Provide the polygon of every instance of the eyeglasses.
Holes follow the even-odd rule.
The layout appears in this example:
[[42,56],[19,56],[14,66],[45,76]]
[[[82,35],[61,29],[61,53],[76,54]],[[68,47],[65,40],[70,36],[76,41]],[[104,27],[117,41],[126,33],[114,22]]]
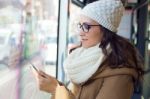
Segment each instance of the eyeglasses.
[[92,26],[101,26],[99,25],[90,25],[86,23],[81,23],[83,24],[79,23],[77,25],[78,30],[81,30],[81,28],[83,32],[88,33]]

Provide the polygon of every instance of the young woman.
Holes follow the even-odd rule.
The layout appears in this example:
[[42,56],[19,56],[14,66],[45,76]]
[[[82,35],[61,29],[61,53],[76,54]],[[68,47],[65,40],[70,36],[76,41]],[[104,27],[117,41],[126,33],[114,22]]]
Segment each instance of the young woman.
[[[83,8],[80,15],[79,22],[77,26],[79,30],[79,34],[81,42],[81,45],[73,50],[67,58],[64,63],[65,72],[67,73],[69,78],[72,83],[72,89],[66,89],[70,95],[70,99],[131,99],[134,89],[134,87],[138,81],[142,78],[143,70],[142,71],[143,62],[140,56],[135,47],[131,44],[124,38],[116,34],[117,33],[117,29],[120,23],[121,18],[123,14],[124,8],[122,2],[119,0],[101,0],[89,4]],[[55,96],[55,92],[57,84],[61,84],[57,80],[49,75],[45,74],[44,72],[40,71],[38,74],[38,78],[39,88],[42,90],[53,94],[53,99]]]

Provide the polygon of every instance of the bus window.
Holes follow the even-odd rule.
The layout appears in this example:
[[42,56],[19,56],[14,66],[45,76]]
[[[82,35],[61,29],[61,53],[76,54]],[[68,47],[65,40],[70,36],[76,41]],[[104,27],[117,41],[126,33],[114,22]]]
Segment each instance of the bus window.
[[50,98],[50,94],[40,91],[36,82],[36,79],[30,67],[32,63],[36,68],[40,69],[53,76],[56,76],[56,67],[57,45],[57,37],[58,15],[58,8],[59,0],[7,0],[3,0],[0,4],[0,52],[1,50],[0,59],[0,98],[3,99],[48,99]]
[[76,46],[77,45],[79,45],[79,39],[77,31],[77,24],[78,20],[77,22],[78,17],[77,17],[81,9],[81,8],[74,4],[75,3],[70,2],[70,7],[69,11],[70,11],[69,26],[68,42],[68,51],[72,48]]

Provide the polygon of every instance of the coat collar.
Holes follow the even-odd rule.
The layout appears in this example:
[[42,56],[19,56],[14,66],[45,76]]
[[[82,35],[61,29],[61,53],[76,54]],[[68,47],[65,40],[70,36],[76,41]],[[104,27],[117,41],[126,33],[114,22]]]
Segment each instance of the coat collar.
[[90,81],[96,79],[108,77],[118,75],[130,75],[135,79],[139,78],[138,77],[138,74],[136,70],[132,68],[123,67],[121,68],[117,68],[113,69],[107,66],[108,67],[103,67],[98,69],[96,73],[87,81]]

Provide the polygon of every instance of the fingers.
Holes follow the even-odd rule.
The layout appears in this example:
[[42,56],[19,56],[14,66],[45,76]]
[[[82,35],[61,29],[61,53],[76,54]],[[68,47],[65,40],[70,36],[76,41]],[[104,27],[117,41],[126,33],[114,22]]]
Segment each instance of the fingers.
[[46,73],[41,70],[40,69],[38,73],[41,75],[48,75]]
[[40,70],[39,71],[38,73],[40,77],[41,76],[45,78],[47,78],[51,75],[49,75],[44,72]]
[[55,89],[58,83],[57,79],[51,76],[40,70],[36,73],[38,73],[37,79],[38,78],[37,82],[38,82],[39,89],[50,93],[54,93],[55,91]]
[[38,77],[39,75],[39,79],[44,80],[48,80],[46,81],[58,83],[57,79],[56,78],[52,76],[47,74],[44,72],[40,70],[39,69],[38,75],[39,73]]

